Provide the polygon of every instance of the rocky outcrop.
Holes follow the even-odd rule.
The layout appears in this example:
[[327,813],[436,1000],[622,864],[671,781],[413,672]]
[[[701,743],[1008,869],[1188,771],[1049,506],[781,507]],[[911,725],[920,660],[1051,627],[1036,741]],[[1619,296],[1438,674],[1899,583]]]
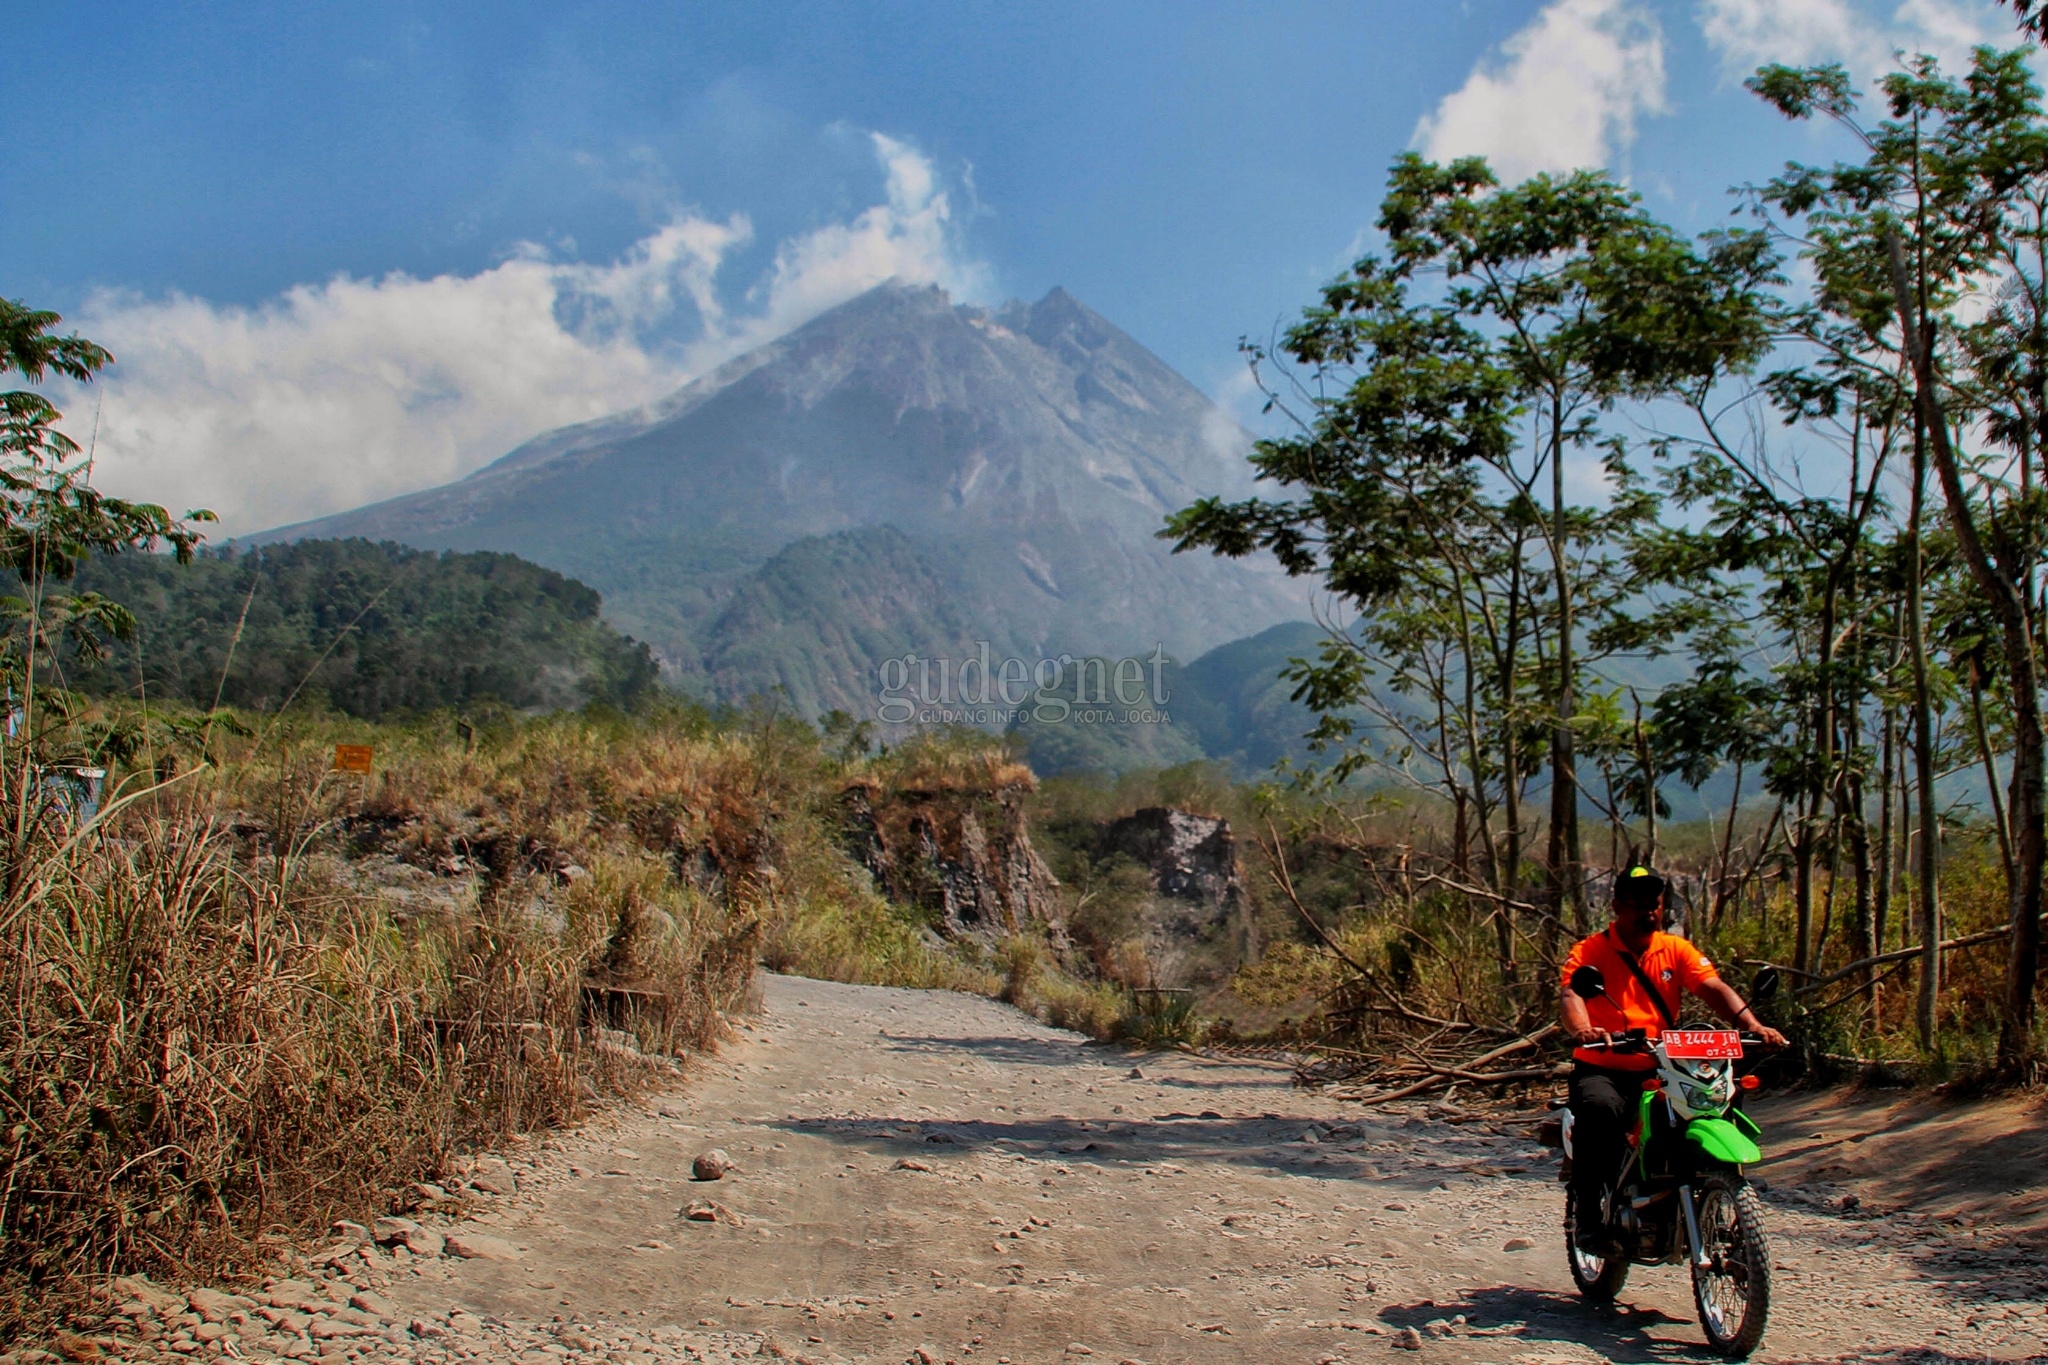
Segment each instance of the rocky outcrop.
[[876,785],[856,784],[841,795],[842,847],[867,869],[886,895],[932,909],[947,934],[998,935],[1036,929],[1062,936],[1058,881],[1030,843],[1022,803],[1027,788],[1007,785],[985,792],[915,789],[885,793]]
[[[1254,957],[1255,937],[1239,864],[1235,838],[1226,819],[1177,809],[1153,806],[1100,825],[1090,854],[1098,867],[1130,863],[1145,871],[1151,893],[1136,907],[1133,928],[1142,942],[1149,972],[1160,982],[1181,985],[1220,979]],[[1109,943],[1096,942],[1097,954],[1113,950]]]
[[1233,834],[1226,819],[1163,807],[1150,807],[1111,822],[1103,833],[1102,852],[1108,855],[1121,854],[1149,869],[1155,891],[1162,897],[1221,913],[1238,908],[1244,895]]

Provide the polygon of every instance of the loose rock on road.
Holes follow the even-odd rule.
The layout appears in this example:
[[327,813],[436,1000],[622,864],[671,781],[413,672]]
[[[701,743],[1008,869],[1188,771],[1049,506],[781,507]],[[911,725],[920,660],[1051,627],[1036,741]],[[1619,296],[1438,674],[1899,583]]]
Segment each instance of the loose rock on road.
[[[1362,1109],[1293,1088],[1284,1067],[1097,1047],[978,997],[767,978],[764,1014],[674,1093],[472,1173],[461,1222],[416,1213],[419,1230],[380,1226],[386,1247],[342,1245],[325,1273],[162,1319],[153,1355],[418,1363],[610,1361],[1111,1362],[1671,1362],[1707,1359],[1682,1268],[1637,1268],[1618,1308],[1595,1312],[1576,1299],[1563,1265],[1555,1155],[1533,1144],[1529,1127],[1432,1121],[1423,1107]],[[2040,1260],[1982,1230],[1958,1231],[1874,1209],[1823,1208],[1807,1191],[1776,1190],[1767,1198],[1777,1268],[1771,1329],[1757,1360],[1938,1362],[2048,1359]]]

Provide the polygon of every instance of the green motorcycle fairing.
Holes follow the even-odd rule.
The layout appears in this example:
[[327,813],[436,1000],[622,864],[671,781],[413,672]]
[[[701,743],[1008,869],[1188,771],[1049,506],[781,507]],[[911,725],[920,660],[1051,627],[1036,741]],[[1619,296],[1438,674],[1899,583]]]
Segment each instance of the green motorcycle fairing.
[[1726,1163],[1740,1165],[1756,1162],[1761,1158],[1761,1149],[1732,1122],[1722,1118],[1704,1118],[1692,1121],[1687,1127],[1686,1138],[1708,1157]]

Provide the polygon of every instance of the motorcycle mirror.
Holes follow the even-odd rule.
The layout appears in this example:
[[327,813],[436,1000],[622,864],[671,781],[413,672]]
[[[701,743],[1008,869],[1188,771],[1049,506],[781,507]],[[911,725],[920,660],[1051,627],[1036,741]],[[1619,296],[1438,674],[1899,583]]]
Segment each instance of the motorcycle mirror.
[[1589,964],[1577,968],[1572,975],[1569,982],[1571,990],[1582,999],[1594,999],[1605,995],[1604,976],[1598,968]]
[[1777,967],[1766,965],[1757,972],[1753,979],[1750,995],[1753,1002],[1767,1001],[1776,994],[1780,984],[1780,974]]

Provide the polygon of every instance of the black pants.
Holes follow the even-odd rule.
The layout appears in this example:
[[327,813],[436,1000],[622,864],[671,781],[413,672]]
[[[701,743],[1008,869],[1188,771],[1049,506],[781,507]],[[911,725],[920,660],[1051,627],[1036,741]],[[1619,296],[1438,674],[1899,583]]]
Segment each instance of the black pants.
[[1652,1073],[1603,1068],[1576,1060],[1569,1081],[1569,1101],[1573,1119],[1573,1188],[1581,1210],[1598,1211],[1603,1194],[1619,1174],[1626,1146],[1625,1138],[1639,1102],[1643,1081]]

